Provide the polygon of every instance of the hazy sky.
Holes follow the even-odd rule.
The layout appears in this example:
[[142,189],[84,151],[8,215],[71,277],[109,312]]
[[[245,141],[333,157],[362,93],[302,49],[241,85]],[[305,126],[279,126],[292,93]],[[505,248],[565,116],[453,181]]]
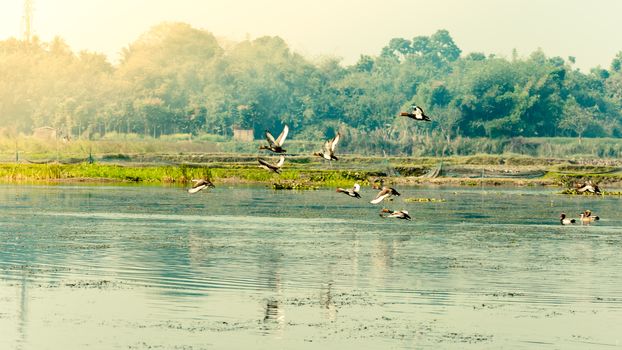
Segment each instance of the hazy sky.
[[[622,50],[622,0],[335,0],[87,0],[35,0],[34,32],[46,42],[57,35],[63,37],[74,50],[88,50],[106,53],[113,61],[117,61],[120,50],[154,25],[164,21],[181,21],[209,31],[218,36],[238,40],[266,35],[277,35],[285,39],[294,50],[310,58],[327,55],[341,57],[346,64],[354,63],[361,54],[377,55],[392,37],[410,38],[420,35],[429,35],[440,29],[447,29],[464,53],[476,51],[510,56],[515,47],[521,57],[541,47],[548,56],[576,56],[578,68],[587,69],[600,65],[607,68],[616,53]],[[0,40],[21,35],[23,8],[23,0],[1,0],[0,5]]]

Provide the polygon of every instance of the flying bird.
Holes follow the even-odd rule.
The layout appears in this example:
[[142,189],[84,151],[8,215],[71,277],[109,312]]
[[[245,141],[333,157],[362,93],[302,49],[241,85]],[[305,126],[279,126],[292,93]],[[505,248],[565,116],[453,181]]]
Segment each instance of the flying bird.
[[399,219],[412,220],[411,216],[409,215],[408,211],[404,210],[394,211],[389,209],[383,208],[380,213],[380,216],[384,218],[395,218]]
[[410,111],[408,112],[401,112],[400,115],[401,116],[407,117],[415,120],[426,121],[430,121],[430,118],[426,115],[421,107],[414,105],[412,105]]
[[369,203],[373,204],[377,204],[381,202],[385,199],[389,198],[393,196],[400,196],[400,193],[396,190],[394,188],[388,187],[384,186],[386,187],[382,187],[381,191],[379,191],[376,197]]
[[360,185],[357,183],[355,183],[353,188],[349,189],[337,188],[336,192],[340,193],[344,193],[351,197],[358,198],[360,199],[361,197],[359,193],[360,189]]
[[282,165],[284,164],[285,158],[283,155],[281,155],[279,161],[275,164],[268,163],[268,162],[262,159],[258,158],[258,162],[261,164],[259,166],[267,170],[272,171],[278,174],[280,174]]
[[287,137],[289,129],[287,125],[285,125],[281,133],[276,140],[271,133],[267,129],[265,132],[265,137],[269,144],[268,146],[264,145],[260,145],[259,149],[264,149],[269,150],[275,153],[284,153],[287,151],[282,148],[284,142]]
[[599,187],[590,180],[586,181],[588,182],[582,183],[578,183],[575,185],[576,191],[581,193],[588,192],[596,194],[601,194],[601,191]]
[[213,188],[215,187],[213,183],[210,180],[206,179],[192,179],[193,184],[192,188],[188,189],[188,193],[192,194],[196,193],[208,187]]
[[372,189],[381,190],[384,186],[384,179],[382,178],[376,178],[371,181],[370,181]]
[[325,142],[323,146],[322,152],[317,152],[312,155],[323,157],[321,158],[323,158],[330,161],[331,160],[337,160],[339,159],[335,156],[335,152],[336,146],[340,139],[340,133],[338,132],[334,138]]
[[560,216],[560,221],[561,225],[568,225],[576,223],[576,221],[575,219],[571,219],[567,218],[565,213],[561,213]]

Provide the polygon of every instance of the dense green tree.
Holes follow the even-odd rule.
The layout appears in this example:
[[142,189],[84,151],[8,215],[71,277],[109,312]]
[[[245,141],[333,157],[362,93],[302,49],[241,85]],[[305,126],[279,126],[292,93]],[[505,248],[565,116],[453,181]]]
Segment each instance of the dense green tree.
[[[290,126],[290,138],[314,140],[331,137],[339,130],[351,136],[342,146],[377,152],[386,144],[391,150],[408,154],[424,154],[430,142],[443,143],[441,154],[460,152],[457,141],[464,137],[504,138],[569,136],[590,137],[622,136],[622,51],[613,58],[609,70],[597,67],[586,73],[573,68],[574,58],[549,57],[540,49],[521,59],[516,52],[510,60],[477,52],[464,55],[447,30],[439,30],[431,35],[391,39],[378,55],[362,55],[352,66],[344,66],[339,59],[328,58],[312,61],[292,51],[282,38],[267,36],[235,43],[221,41],[208,31],[194,28],[184,23],[164,23],[152,28],[123,50],[120,62],[112,65],[101,53],[75,52],[59,37],[45,43],[34,37],[31,43],[13,39],[0,41],[0,129],[29,134],[35,126],[52,126],[75,137],[101,137],[110,132],[140,134],[152,137],[173,133],[218,134],[229,137],[235,127],[254,129],[255,137],[262,138],[265,129],[278,133],[285,123]],[[432,117],[431,123],[417,123],[396,116],[413,103],[422,106]],[[381,141],[369,144],[370,135]]]

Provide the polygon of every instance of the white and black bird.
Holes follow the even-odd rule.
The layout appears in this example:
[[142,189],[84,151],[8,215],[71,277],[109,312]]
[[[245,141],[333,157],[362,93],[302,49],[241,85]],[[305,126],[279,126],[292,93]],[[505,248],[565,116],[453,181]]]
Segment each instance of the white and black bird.
[[334,138],[325,142],[323,146],[322,152],[317,152],[312,155],[323,157],[321,158],[323,158],[327,160],[337,160],[339,159],[335,156],[335,152],[336,146],[340,139],[340,133],[338,132]]
[[282,148],[284,142],[287,137],[289,129],[287,125],[285,125],[282,131],[276,140],[271,133],[267,129],[265,132],[265,137],[268,142],[269,146],[261,145],[258,149],[264,149],[269,150],[276,153],[284,153],[287,151]]
[[384,218],[394,218],[408,220],[412,220],[411,216],[409,215],[408,211],[404,210],[394,211],[389,209],[383,208],[380,213],[380,216]]
[[192,179],[193,184],[192,188],[188,189],[188,193],[192,194],[196,193],[208,187],[212,188],[216,187],[214,185],[210,180],[206,179]]
[[378,193],[376,197],[369,203],[373,204],[377,204],[383,201],[384,200],[389,198],[393,196],[400,196],[400,193],[392,187],[388,187],[384,186]]
[[351,197],[358,198],[360,199],[361,197],[359,193],[360,189],[360,185],[357,183],[355,183],[353,187],[354,188],[348,189],[338,188],[337,187],[336,192],[346,194]]
[[412,105],[409,112],[401,112],[400,115],[401,116],[407,117],[415,120],[424,121],[430,121],[430,119],[425,113],[421,107],[414,105]]
[[576,220],[574,219],[567,218],[565,213],[561,213],[560,216],[560,221],[561,225],[568,225],[575,224],[576,222]]
[[258,162],[261,164],[259,166],[267,170],[272,171],[280,175],[281,169],[284,163],[285,159],[286,158],[282,155],[281,154],[279,161],[275,164],[268,163],[268,162],[262,159],[258,158]]
[[580,193],[588,192],[596,194],[601,194],[601,191],[598,185],[594,184],[591,180],[586,181],[588,182],[583,183],[579,183],[575,185],[576,191]]

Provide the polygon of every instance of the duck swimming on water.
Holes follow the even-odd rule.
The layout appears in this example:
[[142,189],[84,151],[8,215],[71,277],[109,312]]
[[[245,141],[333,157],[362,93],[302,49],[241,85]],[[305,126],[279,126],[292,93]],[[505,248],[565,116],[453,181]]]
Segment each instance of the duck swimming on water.
[[361,197],[359,193],[360,189],[360,185],[357,183],[355,183],[353,188],[351,189],[349,189],[337,188],[336,192],[340,193],[344,193],[351,197],[358,198],[360,199]]
[[192,188],[188,189],[188,193],[192,194],[196,193],[208,187],[213,188],[215,187],[213,183],[210,180],[206,179],[192,179],[193,184]]
[[593,216],[591,210],[585,210],[582,215],[586,218],[589,219],[589,222],[592,222],[600,220],[600,217],[596,215]]
[[563,225],[568,225],[576,223],[576,221],[575,219],[571,219],[567,218],[565,213],[561,213],[560,216],[560,223]]
[[431,121],[429,117],[425,114],[422,108],[413,104],[411,107],[409,112],[401,112],[400,115],[401,116],[407,117],[415,120],[422,121]]
[[282,148],[284,142],[287,137],[289,129],[287,125],[285,125],[283,130],[276,140],[271,133],[267,129],[265,132],[265,137],[269,144],[268,146],[262,145],[258,149],[264,149],[269,150],[276,153],[284,153],[287,151]]

